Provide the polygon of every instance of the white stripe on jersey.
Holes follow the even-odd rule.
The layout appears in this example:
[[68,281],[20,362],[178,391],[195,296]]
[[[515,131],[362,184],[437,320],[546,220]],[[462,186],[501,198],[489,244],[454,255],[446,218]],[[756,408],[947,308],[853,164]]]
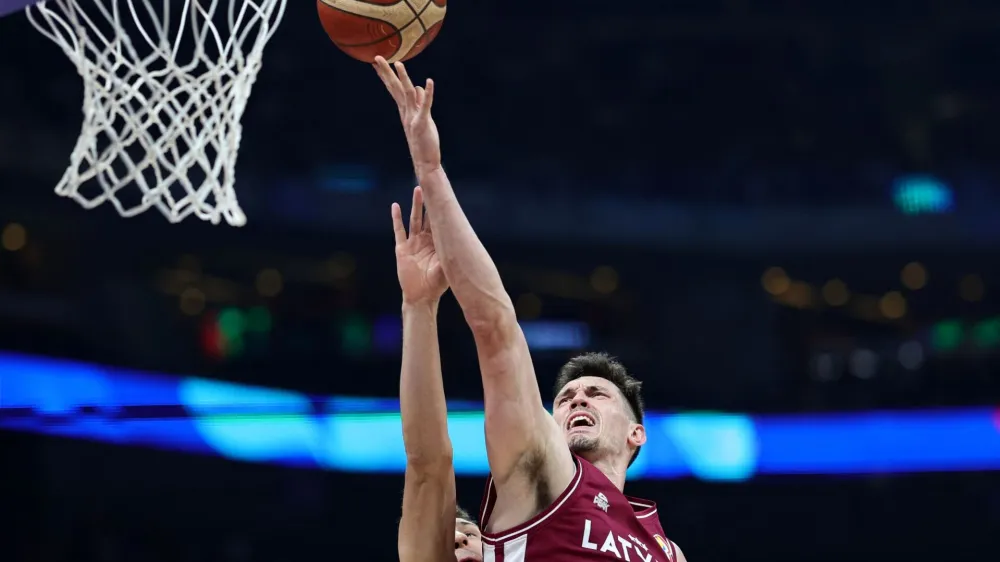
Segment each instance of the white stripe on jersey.
[[[503,544],[503,562],[525,562],[528,535],[526,534],[508,541]],[[484,562],[496,562],[496,553],[494,545],[483,543],[483,548]]]

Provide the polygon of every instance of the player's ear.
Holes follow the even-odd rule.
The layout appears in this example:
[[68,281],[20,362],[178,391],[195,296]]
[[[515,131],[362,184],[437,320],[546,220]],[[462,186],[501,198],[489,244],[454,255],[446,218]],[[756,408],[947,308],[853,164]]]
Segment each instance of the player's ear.
[[629,443],[635,447],[643,446],[646,442],[647,438],[644,426],[642,424],[632,423],[630,426]]

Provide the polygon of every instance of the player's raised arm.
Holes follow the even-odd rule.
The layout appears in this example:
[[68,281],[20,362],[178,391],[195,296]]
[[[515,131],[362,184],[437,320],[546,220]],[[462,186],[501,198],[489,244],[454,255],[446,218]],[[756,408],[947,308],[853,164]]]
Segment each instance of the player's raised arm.
[[455,516],[456,508],[452,447],[447,428],[447,411],[442,379],[436,320],[439,299],[448,286],[434,250],[432,238],[424,223],[421,191],[418,187],[414,192],[409,236],[404,226],[400,206],[393,203],[392,212],[398,277],[403,293],[403,349],[400,382],[400,406],[407,459],[402,511],[398,540],[400,562],[441,562],[454,559]]
[[451,288],[475,337],[484,387],[487,449],[491,471],[501,491],[509,481],[513,486],[528,487],[535,485],[529,481],[541,476],[557,495],[572,479],[574,463],[557,426],[543,405],[527,345],[516,319],[514,308],[491,258],[470,225],[442,168],[438,133],[430,113],[434,94],[434,84],[429,79],[424,88],[414,86],[400,63],[393,69],[382,59],[376,59],[376,70],[397,103],[417,175],[425,189],[429,216],[434,226],[434,241]]

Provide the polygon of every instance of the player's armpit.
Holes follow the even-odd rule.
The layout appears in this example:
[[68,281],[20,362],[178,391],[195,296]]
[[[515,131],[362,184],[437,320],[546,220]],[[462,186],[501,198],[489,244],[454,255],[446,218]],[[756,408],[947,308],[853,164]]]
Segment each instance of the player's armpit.
[[[512,310],[487,330],[474,329],[484,389],[486,442],[491,474],[501,496],[507,495],[508,484],[534,489],[538,479],[543,477],[548,487],[557,496],[571,481],[575,468],[575,464],[556,423],[543,404],[527,342]],[[519,496],[518,490],[511,490]]]
[[450,459],[440,464],[423,465],[419,468],[406,466],[402,514],[398,536],[398,550],[400,562],[441,562],[454,559],[456,500],[454,473]]

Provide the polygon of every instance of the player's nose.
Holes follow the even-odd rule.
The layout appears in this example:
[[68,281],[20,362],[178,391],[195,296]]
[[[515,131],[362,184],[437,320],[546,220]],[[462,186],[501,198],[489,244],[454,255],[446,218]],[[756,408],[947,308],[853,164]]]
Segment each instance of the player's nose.
[[587,400],[585,395],[581,395],[574,398],[571,402],[571,409],[586,408],[588,404]]
[[455,550],[466,547],[468,544],[468,538],[466,534],[456,531],[455,536]]

